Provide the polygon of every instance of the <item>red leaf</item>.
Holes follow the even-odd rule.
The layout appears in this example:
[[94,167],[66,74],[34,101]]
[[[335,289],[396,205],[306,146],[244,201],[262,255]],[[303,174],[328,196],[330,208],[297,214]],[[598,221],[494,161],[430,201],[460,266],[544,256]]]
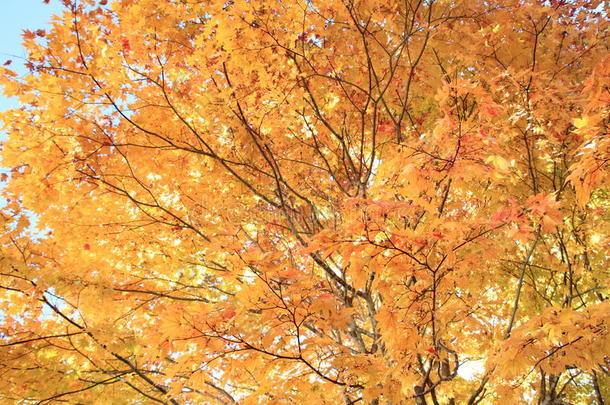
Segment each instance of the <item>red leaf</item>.
[[493,116],[497,116],[498,114],[498,113],[494,108],[490,107],[486,107],[485,109],[486,113]]
[[124,52],[129,52],[131,50],[130,43],[128,39],[123,39],[122,42],[122,47]]
[[23,30],[22,37],[27,40],[32,39],[34,39],[36,35],[34,32],[26,29],[27,30]]

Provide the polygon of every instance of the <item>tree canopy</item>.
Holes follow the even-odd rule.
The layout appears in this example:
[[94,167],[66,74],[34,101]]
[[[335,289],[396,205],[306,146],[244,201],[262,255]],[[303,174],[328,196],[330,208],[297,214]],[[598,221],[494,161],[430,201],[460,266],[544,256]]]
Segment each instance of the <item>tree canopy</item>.
[[18,97],[21,107],[3,113],[2,165],[11,171],[4,175],[0,264],[0,403],[36,404],[372,404],[604,404],[610,397],[609,163],[610,159],[610,74],[608,2],[581,0],[386,0],[63,0],[65,11],[54,18],[51,30],[23,31],[29,74],[19,77],[8,66],[0,67],[0,83],[7,95]]

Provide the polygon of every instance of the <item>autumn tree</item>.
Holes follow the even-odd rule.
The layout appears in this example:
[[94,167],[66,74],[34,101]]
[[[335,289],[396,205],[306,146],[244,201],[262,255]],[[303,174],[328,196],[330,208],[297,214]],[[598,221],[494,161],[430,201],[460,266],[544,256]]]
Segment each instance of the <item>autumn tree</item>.
[[5,94],[19,98],[22,107],[3,113],[2,166],[11,169],[3,192],[0,274],[0,402],[8,404],[305,404],[605,404],[610,396],[610,345],[609,254],[610,74],[608,2],[580,0],[273,0],[63,0],[65,11],[53,20],[52,29],[23,33],[29,73],[21,78],[4,66],[0,72]]

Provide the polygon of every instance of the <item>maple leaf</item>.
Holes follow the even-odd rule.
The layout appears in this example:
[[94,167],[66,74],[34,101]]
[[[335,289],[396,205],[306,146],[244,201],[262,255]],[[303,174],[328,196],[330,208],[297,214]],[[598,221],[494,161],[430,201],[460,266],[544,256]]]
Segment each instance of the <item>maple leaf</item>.
[[31,40],[36,38],[36,33],[30,30],[26,30],[28,29],[24,30],[23,29],[22,37],[27,40]]

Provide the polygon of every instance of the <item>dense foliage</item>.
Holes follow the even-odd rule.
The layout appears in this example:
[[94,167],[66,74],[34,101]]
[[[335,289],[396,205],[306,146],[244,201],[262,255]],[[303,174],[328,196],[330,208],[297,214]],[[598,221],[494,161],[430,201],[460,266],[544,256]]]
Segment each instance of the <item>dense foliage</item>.
[[18,97],[22,107],[3,113],[2,165],[11,171],[4,178],[0,267],[0,403],[143,404],[264,403],[277,404],[603,404],[610,394],[609,246],[610,78],[608,2],[577,0],[272,0],[64,0],[65,10],[50,30],[24,31],[29,73],[20,78],[6,66],[0,69],[4,93]]

